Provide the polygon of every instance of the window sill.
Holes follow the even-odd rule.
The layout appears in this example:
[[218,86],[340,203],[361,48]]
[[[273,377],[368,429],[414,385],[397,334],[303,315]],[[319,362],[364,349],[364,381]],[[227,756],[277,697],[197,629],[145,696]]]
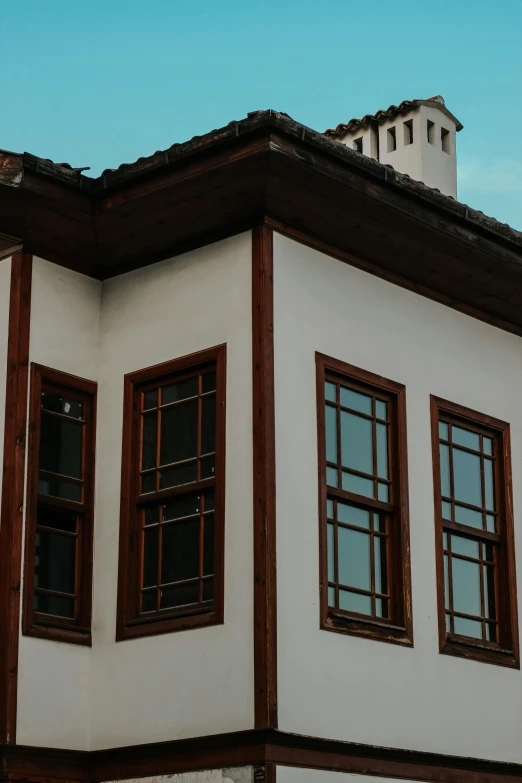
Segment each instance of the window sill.
[[24,623],[23,630],[23,635],[28,637],[46,639],[47,640],[92,647],[92,639],[90,629],[71,626],[63,626],[53,625],[44,618],[40,619],[34,618],[32,622],[28,624]]
[[409,632],[403,627],[370,618],[356,617],[334,612],[330,610],[327,615],[321,622],[321,629],[349,635],[357,636],[409,647],[413,647],[413,634]]
[[520,669],[520,662],[512,650],[507,650],[492,644],[480,643],[480,642],[457,637],[446,636],[440,649],[441,654],[449,655],[511,668]]
[[181,631],[223,624],[223,616],[215,610],[191,614],[159,617],[147,619],[141,618],[130,620],[117,628],[116,641],[120,641]]

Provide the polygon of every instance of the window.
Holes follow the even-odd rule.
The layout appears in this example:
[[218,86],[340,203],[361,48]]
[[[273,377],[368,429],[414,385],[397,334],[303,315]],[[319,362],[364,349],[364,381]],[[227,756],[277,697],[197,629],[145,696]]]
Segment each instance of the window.
[[413,120],[408,120],[403,123],[404,131],[404,144],[405,146],[409,145],[413,143]]
[[90,644],[92,573],[96,384],[33,364],[31,379],[31,403],[29,449],[28,494],[26,528],[25,579],[23,613],[23,632],[28,635],[81,644]]
[[319,476],[321,563],[321,627],[408,645],[412,644],[407,477],[405,391],[403,386],[317,353]]
[[397,146],[396,133],[396,128],[392,127],[387,130],[387,152],[391,152],[396,150]]
[[125,376],[124,427],[120,540],[120,582],[118,612],[118,639],[147,635],[223,622],[224,451],[225,444],[225,347],[222,346]]
[[450,154],[450,131],[446,129],[441,127],[441,143],[442,149],[445,153]]
[[433,145],[435,144],[435,125],[433,121],[427,120],[427,137],[428,143],[429,143]]
[[363,137],[361,137],[354,140],[353,145],[354,150],[360,153],[363,153]]
[[443,652],[511,666],[518,666],[518,643],[515,584],[510,466],[509,425],[432,396],[432,424],[437,540],[437,553],[440,645]]

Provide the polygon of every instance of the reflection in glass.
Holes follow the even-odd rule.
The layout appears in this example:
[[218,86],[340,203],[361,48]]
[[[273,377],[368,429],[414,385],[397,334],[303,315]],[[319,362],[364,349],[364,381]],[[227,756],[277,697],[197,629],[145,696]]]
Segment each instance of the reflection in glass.
[[368,474],[373,474],[372,422],[362,417],[345,411],[341,411],[341,439],[342,461],[343,466],[349,468]]
[[487,510],[495,510],[494,497],[493,468],[493,462],[488,459],[484,459],[484,475],[485,505]]
[[326,381],[325,384],[325,399],[332,402],[336,403],[336,385],[330,382]]
[[480,450],[480,438],[479,434],[470,431],[454,425],[452,427],[452,440],[453,444],[459,445],[478,451]]
[[327,547],[328,557],[327,555],[328,563],[328,581],[335,581],[334,554],[334,526],[330,524],[327,527]]
[[342,489],[353,493],[367,497],[374,497],[374,483],[372,479],[368,479],[343,471],[342,476]]
[[461,524],[481,529],[483,526],[483,517],[482,512],[471,509],[455,504],[455,521]]
[[372,416],[372,398],[369,396],[341,386],[340,391],[340,402],[341,406]]
[[41,423],[39,469],[79,479],[82,479],[82,448],[83,424],[49,415],[42,415]]
[[386,425],[376,423],[377,449],[377,474],[379,478],[389,479],[388,466],[388,440],[387,433],[388,429]]
[[451,497],[450,469],[449,456],[449,446],[440,443],[440,460],[441,482],[441,492],[444,497]]
[[454,495],[455,499],[469,504],[481,507],[482,503],[480,459],[478,455],[468,453],[457,448],[453,448],[453,461]]
[[376,417],[379,419],[387,420],[387,403],[380,400],[376,400]]
[[372,597],[339,589],[339,608],[343,610],[363,614],[372,615],[371,598]]
[[327,405],[325,414],[326,418],[326,458],[327,462],[337,463],[338,460],[337,455],[337,423],[336,408]]
[[370,513],[368,510],[357,507],[350,504],[338,501],[337,507],[338,521],[360,527],[370,529]]
[[453,556],[452,561],[453,601],[453,607],[454,611],[465,614],[481,616],[480,572],[480,567],[478,563],[469,562]]
[[482,639],[482,623],[479,621],[471,620],[464,618],[454,616],[454,631],[456,634],[470,637],[478,639]]
[[142,455],[142,470],[150,469],[156,466],[157,456],[157,412],[143,416],[143,432]]
[[175,383],[162,388],[162,405],[166,405],[175,402],[196,396],[198,392],[198,377],[193,377]]
[[168,408],[162,411],[161,420],[161,431],[160,464],[165,465],[197,456],[198,405],[197,399]]
[[338,527],[338,575],[339,583],[356,588],[367,590],[371,590],[370,544],[370,536],[364,533],[340,527]]

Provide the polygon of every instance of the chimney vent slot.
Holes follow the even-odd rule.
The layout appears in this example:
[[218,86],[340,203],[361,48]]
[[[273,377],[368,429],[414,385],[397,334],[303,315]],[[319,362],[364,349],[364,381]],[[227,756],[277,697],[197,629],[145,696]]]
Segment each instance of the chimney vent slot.
[[396,150],[397,146],[396,134],[396,130],[395,126],[388,129],[387,132],[387,152],[391,152]]
[[362,137],[355,139],[353,142],[353,149],[359,153],[363,153],[363,138]]
[[450,154],[450,131],[444,128],[441,128],[441,141],[442,149],[445,153]]
[[435,125],[433,121],[427,120],[427,139],[430,144],[434,145],[435,143]]
[[413,120],[408,120],[403,123],[404,129],[404,144],[405,146],[409,145],[413,143]]

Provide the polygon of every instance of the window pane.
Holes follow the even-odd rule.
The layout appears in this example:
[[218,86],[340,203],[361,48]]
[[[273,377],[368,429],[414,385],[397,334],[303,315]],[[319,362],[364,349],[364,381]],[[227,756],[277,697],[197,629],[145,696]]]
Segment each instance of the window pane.
[[466,508],[455,504],[455,521],[461,524],[480,529],[483,527],[483,517],[482,512]]
[[444,566],[445,588],[445,608],[448,609],[450,608],[450,600],[449,579],[449,565],[448,561],[449,557],[448,555],[444,555]]
[[167,583],[185,580],[199,575],[199,538],[200,526],[199,519],[171,523],[163,527],[162,546],[162,570],[161,579],[162,583]]
[[372,399],[371,397],[341,386],[340,391],[340,404],[345,407],[350,408],[353,410],[359,411],[368,415],[372,415]]
[[160,464],[164,465],[197,456],[197,430],[198,408],[197,399],[163,410],[161,418],[161,431]]
[[41,613],[68,618],[74,618],[74,608],[75,602],[73,598],[68,598],[60,596],[55,596],[46,594],[36,593],[34,597],[34,610]]
[[162,470],[160,474],[160,489],[162,489],[185,484],[193,482],[197,480],[197,463],[193,462],[175,467]]
[[331,406],[327,405],[325,413],[326,419],[326,458],[327,462],[337,463],[338,460],[337,455],[337,422],[336,409]]
[[441,492],[444,497],[451,497],[450,471],[449,462],[449,447],[446,445],[440,444],[440,459],[441,481]]
[[142,455],[142,470],[150,469],[155,467],[157,463],[157,413],[156,412],[142,416],[143,432]]
[[336,403],[336,385],[332,383],[327,381],[325,384],[325,399],[332,402]]
[[368,497],[374,497],[374,482],[372,479],[368,479],[351,474],[343,470],[342,477],[342,489],[353,493]]
[[163,521],[167,521],[197,514],[200,512],[201,504],[201,495],[198,493],[182,494],[177,497],[173,498],[163,505],[162,516]]
[[388,468],[388,427],[385,425],[377,423],[376,425],[377,447],[377,475],[381,478],[389,479]]
[[43,391],[41,399],[41,406],[43,410],[54,412],[82,420],[84,417],[84,402],[73,400],[63,396]]
[[486,625],[488,641],[495,642],[497,641],[496,628],[497,628],[496,624],[492,623]]
[[339,590],[339,608],[348,611],[370,615],[372,614],[371,597],[369,596],[354,593],[344,590]]
[[78,502],[82,502],[82,485],[78,484],[74,484],[65,480],[55,479],[40,475],[38,485],[38,492],[41,494],[73,501]]
[[214,515],[210,514],[204,518],[204,538],[203,561],[203,575],[210,575],[214,573]]
[[333,587],[328,587],[328,606],[331,607],[335,607],[335,588]]
[[203,593],[202,600],[205,601],[213,600],[214,596],[214,579],[208,579],[203,582]]
[[157,611],[157,590],[153,590],[142,594],[142,612]]
[[493,462],[485,458],[484,463],[485,498],[485,505],[488,510],[495,510],[494,497],[493,468]]
[[197,376],[180,381],[170,385],[162,387],[162,405],[164,405],[192,397],[196,396],[198,393],[198,379]]
[[199,581],[192,584],[175,587],[166,588],[161,590],[160,608],[171,608],[196,603],[199,601]]
[[378,500],[385,502],[389,502],[389,488],[387,484],[382,483],[378,482]]
[[468,557],[479,559],[479,542],[477,541],[453,534],[451,537],[451,548],[453,553],[457,554],[461,554]]
[[439,422],[439,435],[440,439],[444,440],[448,440],[448,424],[444,422]]
[[39,506],[37,509],[37,525],[73,533],[76,533],[77,518],[77,514],[70,511]]
[[341,434],[342,466],[368,474],[373,474],[372,421],[353,414],[341,410]]
[[471,620],[454,616],[454,630],[455,634],[481,639],[482,637],[482,623],[479,621]]
[[493,454],[493,442],[491,439],[484,436],[483,439],[483,453],[492,456]]
[[337,508],[338,521],[369,529],[370,527],[370,511],[345,503],[338,501]]
[[453,557],[452,562],[453,596],[453,610],[465,614],[476,615],[481,616],[480,575],[480,567],[478,563],[474,563]]
[[487,514],[486,517],[486,527],[489,532],[496,532],[496,526],[495,517],[496,516]]
[[381,537],[375,536],[374,541],[375,580],[375,591],[379,593],[387,593],[387,580],[386,557],[386,539]]
[[496,619],[495,595],[494,580],[494,568],[491,566],[486,566],[483,568],[484,580],[485,615],[489,619]]
[[41,426],[40,449],[39,465],[40,469],[80,479],[82,475],[82,447],[83,425],[48,415],[42,415]]
[[454,447],[453,453],[454,489],[455,499],[476,506],[482,506],[480,457]]
[[215,473],[215,456],[201,460],[200,465],[200,479],[212,478]]
[[333,500],[329,499],[327,499],[327,515],[328,519],[333,519],[334,517],[334,505]]
[[144,474],[141,478],[141,493],[143,494],[155,491],[156,485],[156,472]]
[[216,390],[216,372],[212,371],[202,375],[202,393],[212,392]]
[[371,590],[370,546],[370,536],[364,533],[340,527],[338,527],[338,573],[339,583],[361,589]]
[[338,487],[338,472],[336,468],[327,467],[326,475],[327,477],[327,486]]
[[327,550],[328,572],[328,581],[335,582],[334,557],[334,526],[330,524],[327,527]]
[[387,420],[387,403],[376,399],[376,417],[380,419]]
[[157,399],[158,393],[157,389],[153,389],[148,391],[144,392],[143,399],[143,410],[146,410],[157,407]]
[[155,526],[144,531],[144,552],[143,575],[143,587],[150,587],[158,584],[158,553],[159,527]]
[[480,437],[477,433],[466,430],[454,425],[452,427],[452,443],[459,445],[478,451],[480,450]]
[[216,412],[216,395],[211,395],[202,399],[202,414],[201,437],[201,454],[211,453],[215,451]]
[[36,534],[35,583],[35,588],[42,588],[71,594],[75,594],[75,574],[76,538],[40,530]]
[[446,501],[442,501],[442,515],[444,519],[451,520],[452,518],[452,508],[451,503],[450,503]]
[[149,506],[144,509],[144,517],[143,524],[146,526],[160,523],[159,522],[159,513],[158,515],[159,507],[156,505],[152,506]]

